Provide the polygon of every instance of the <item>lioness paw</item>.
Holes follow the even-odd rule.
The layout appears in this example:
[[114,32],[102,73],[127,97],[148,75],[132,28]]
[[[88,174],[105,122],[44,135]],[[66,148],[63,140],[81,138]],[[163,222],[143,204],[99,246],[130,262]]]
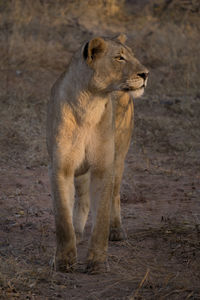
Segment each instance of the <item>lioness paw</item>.
[[62,251],[57,251],[55,259],[55,267],[56,271],[67,272],[73,272],[74,269],[76,265],[77,259],[76,251],[75,249],[68,252]]
[[128,237],[127,236],[123,228],[121,227],[117,228],[119,227],[111,227],[110,229],[109,240],[112,241],[119,241],[124,240]]
[[108,272],[110,271],[109,265],[107,261],[103,262],[101,262],[89,260],[87,264],[87,266],[85,272],[86,273],[87,273],[91,275],[95,275],[96,274]]

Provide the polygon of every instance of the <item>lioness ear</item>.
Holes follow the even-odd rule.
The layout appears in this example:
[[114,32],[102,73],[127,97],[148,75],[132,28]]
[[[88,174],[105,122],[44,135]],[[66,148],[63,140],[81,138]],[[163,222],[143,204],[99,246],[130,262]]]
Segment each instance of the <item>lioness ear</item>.
[[83,55],[85,59],[86,59],[89,64],[96,60],[99,57],[105,52],[106,48],[106,43],[102,38],[98,37],[93,39],[87,43],[86,44],[83,51]]
[[128,37],[124,34],[120,34],[119,37],[118,35],[116,39],[121,43],[124,44],[126,42],[127,38]]

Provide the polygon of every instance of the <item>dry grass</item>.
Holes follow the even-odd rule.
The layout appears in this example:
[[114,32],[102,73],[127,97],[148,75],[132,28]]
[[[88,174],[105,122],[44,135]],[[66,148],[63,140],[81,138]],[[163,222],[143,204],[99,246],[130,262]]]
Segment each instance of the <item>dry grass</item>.
[[[109,255],[109,261],[111,268],[111,272],[98,277],[81,274],[83,265],[78,264],[79,273],[71,274],[64,274],[52,271],[47,261],[52,257],[52,251],[49,244],[45,244],[41,250],[39,250],[40,238],[37,232],[37,241],[33,246],[33,241],[28,243],[27,246],[22,248],[13,240],[10,245],[11,253],[5,255],[1,260],[1,265],[0,288],[2,299],[8,299],[5,297],[14,297],[14,299],[27,299],[27,297],[39,299],[57,297],[64,299],[66,295],[81,297],[81,290],[84,294],[84,299],[118,299],[148,299],[170,299],[186,299],[192,295],[196,300],[200,296],[197,276],[198,272],[198,265],[199,261],[198,256],[200,250],[199,243],[195,243],[191,242],[195,233],[185,228],[183,224],[178,224],[182,231],[178,234],[177,227],[171,227],[166,224],[162,229],[156,230],[150,229],[133,238],[130,236],[129,240],[112,246],[112,250],[113,254]],[[45,232],[47,238],[51,233],[51,229],[47,226]],[[190,278],[188,278],[188,272],[194,271]],[[84,293],[84,284],[88,292]]]

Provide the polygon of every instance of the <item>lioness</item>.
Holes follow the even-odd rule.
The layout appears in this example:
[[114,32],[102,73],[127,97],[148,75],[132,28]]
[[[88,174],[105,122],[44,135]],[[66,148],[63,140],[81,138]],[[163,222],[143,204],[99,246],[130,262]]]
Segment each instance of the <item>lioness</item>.
[[[73,56],[67,70],[57,81],[52,88],[51,97],[48,105],[47,128],[47,146],[50,159],[50,176],[55,217],[57,245],[55,261],[57,269],[65,271],[72,270],[76,262],[77,253],[76,244],[81,238],[91,204],[93,226],[88,255],[87,272],[94,273],[105,267],[108,240],[119,240],[123,238],[123,231],[121,226],[120,207],[120,186],[124,165],[124,160],[129,146],[133,123],[132,119],[133,109],[132,97],[138,97],[142,95],[147,82],[148,71],[134,56],[130,48],[125,45],[125,37],[121,35],[116,38],[110,39],[98,37],[91,40],[81,47]],[[76,190],[76,202],[74,206],[74,190]]]

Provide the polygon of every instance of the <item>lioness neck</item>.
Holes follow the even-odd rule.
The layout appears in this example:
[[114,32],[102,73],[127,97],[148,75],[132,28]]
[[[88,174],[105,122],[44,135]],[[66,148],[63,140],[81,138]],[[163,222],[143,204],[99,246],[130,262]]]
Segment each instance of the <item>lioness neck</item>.
[[85,71],[85,67],[83,66],[83,62],[77,61],[73,59],[68,67],[67,71],[62,75],[59,82],[57,87],[58,89],[60,102],[62,106],[66,106],[71,108],[70,110],[79,124],[95,125],[100,120],[106,105],[110,98],[109,94],[104,94],[91,92],[89,88],[90,84],[90,79],[92,76],[93,70],[88,70],[89,74],[86,76],[84,76]]

